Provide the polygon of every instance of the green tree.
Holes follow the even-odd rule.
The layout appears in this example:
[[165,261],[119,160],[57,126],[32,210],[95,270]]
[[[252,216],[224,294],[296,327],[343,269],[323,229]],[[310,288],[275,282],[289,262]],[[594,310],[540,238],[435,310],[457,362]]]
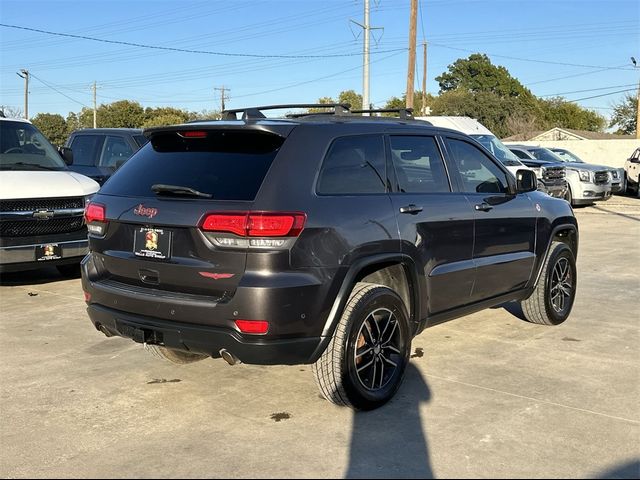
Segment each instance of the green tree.
[[[425,104],[429,107],[433,104],[434,98],[431,94],[427,94],[426,97],[423,97],[422,91],[416,91],[414,94],[413,116],[421,116],[423,99],[424,98]],[[382,108],[385,109],[401,109],[406,107],[406,94],[400,98],[395,96],[390,98]],[[383,114],[381,115],[388,116],[397,116],[393,113]]]
[[166,113],[164,114],[156,115],[151,117],[144,121],[142,127],[147,128],[147,127],[162,126],[180,124],[185,122],[184,116],[179,114],[171,113]]
[[67,128],[65,118],[58,114],[39,113],[31,119],[32,123],[47,137],[52,144],[59,146],[64,145],[67,135]]
[[632,135],[636,133],[638,127],[637,122],[638,107],[637,98],[628,93],[621,102],[613,105],[614,109],[612,116],[610,120],[609,127],[618,127],[616,134]]
[[583,108],[575,103],[567,101],[561,97],[556,97],[549,99],[539,100],[546,129],[555,127],[594,131],[602,131],[606,125],[606,119],[594,111]]
[[474,93],[479,92],[490,92],[502,97],[516,97],[532,93],[527,89],[502,66],[493,65],[487,55],[477,53],[471,55],[467,58],[457,60],[452,64],[448,66],[448,71],[435,78],[439,83],[441,93],[459,89],[463,89]]
[[338,103],[347,103],[351,105],[351,110],[359,110],[363,109],[362,100],[362,95],[358,94],[353,90],[346,90],[348,91],[343,91],[339,93],[338,99]]
[[[97,109],[96,115],[97,127],[106,128],[140,128],[145,121],[145,112],[142,106],[137,102],[126,100],[122,100],[107,104],[101,104]],[[81,128],[91,128],[93,125],[93,109],[84,107],[78,115]]]
[[[320,97],[316,103],[321,104],[332,104],[336,103],[334,99],[330,97]],[[308,113],[320,113],[325,112],[328,110],[325,108],[310,108],[309,110],[308,108]]]
[[81,124],[80,122],[79,115],[73,112],[69,112],[66,118],[66,132],[67,136],[69,135],[74,131],[81,128]]

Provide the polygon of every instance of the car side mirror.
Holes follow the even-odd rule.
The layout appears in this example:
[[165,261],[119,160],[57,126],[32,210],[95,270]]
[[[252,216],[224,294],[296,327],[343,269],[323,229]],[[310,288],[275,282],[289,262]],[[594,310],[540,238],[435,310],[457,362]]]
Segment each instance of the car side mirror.
[[71,148],[67,147],[60,147],[59,146],[58,151],[60,155],[63,159],[66,165],[68,165],[68,166],[73,164],[73,153]]
[[524,193],[531,192],[537,190],[537,180],[534,171],[521,169],[516,171],[516,182],[517,180],[516,191],[518,193]]

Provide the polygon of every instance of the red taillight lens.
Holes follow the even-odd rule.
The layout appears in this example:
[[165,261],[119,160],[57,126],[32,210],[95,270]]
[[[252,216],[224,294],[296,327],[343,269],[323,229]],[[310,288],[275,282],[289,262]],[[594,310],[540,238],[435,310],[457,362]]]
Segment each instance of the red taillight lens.
[[206,231],[219,232],[228,232],[245,237],[287,237],[298,236],[303,229],[306,219],[306,214],[299,212],[290,213],[270,212],[235,212],[231,213],[218,213],[210,214],[206,216],[202,225],[202,229]]
[[206,138],[207,136],[207,132],[205,131],[184,131],[182,132],[178,132],[179,134],[180,135],[186,138]]
[[87,224],[93,222],[105,222],[106,218],[106,210],[104,205],[93,203],[89,203],[85,209],[85,221]]
[[235,320],[235,324],[242,333],[253,334],[267,334],[269,327],[269,322],[260,320]]
[[257,213],[249,215],[248,236],[255,237],[271,237],[298,236],[304,226],[306,215],[301,213],[279,213],[275,214],[267,213]]
[[206,231],[225,232],[233,233],[240,236],[246,236],[248,216],[246,213],[231,213],[229,214],[209,214],[205,219],[201,228]]

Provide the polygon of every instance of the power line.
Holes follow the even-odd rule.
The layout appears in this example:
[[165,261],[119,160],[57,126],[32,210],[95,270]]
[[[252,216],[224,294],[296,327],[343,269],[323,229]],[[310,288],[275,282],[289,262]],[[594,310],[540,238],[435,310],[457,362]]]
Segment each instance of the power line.
[[633,84],[619,85],[607,87],[603,87],[590,89],[581,90],[551,94],[544,95],[540,95],[540,97],[549,97],[565,95],[577,93],[581,93],[601,90],[605,90],[615,88],[617,88],[634,86],[637,84]]
[[[294,55],[258,54],[240,53],[218,52],[202,50],[183,49],[172,47],[166,47],[114,40],[103,39],[94,37],[49,31],[27,27],[7,24],[0,24],[1,27],[16,29],[57,36],[66,37],[105,43],[129,46],[151,49],[187,53],[204,54],[218,56],[256,58],[285,58],[290,59],[313,58],[338,58],[358,56],[362,54],[359,53],[328,54],[324,55]],[[378,51],[373,53],[387,53],[401,51],[405,51],[406,47],[392,50]]]
[[[547,61],[535,59],[531,59],[509,56],[494,54],[485,52],[485,54],[492,57],[503,58],[513,60],[555,65],[568,66],[584,68],[593,68],[606,70],[607,69],[614,69],[631,71],[631,68],[615,67],[607,67],[590,65],[567,63],[563,62]],[[442,44],[430,42],[430,44],[443,48],[474,53],[480,53],[475,50],[471,50],[462,48],[454,47]]]
[[35,75],[31,72],[30,71],[30,76],[34,78],[40,82],[44,85],[70,100],[85,107],[89,108],[87,105],[79,101],[72,98],[59,90],[46,82]]
[[622,93],[634,91],[636,91],[636,87],[632,89],[621,90],[619,91],[603,94],[577,99],[573,99],[569,101],[573,102],[576,102],[606,96]]

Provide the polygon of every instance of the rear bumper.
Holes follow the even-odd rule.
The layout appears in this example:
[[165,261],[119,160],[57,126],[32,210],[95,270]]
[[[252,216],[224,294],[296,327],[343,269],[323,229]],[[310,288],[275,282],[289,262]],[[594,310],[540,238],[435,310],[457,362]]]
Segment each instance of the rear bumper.
[[[81,240],[54,242],[44,242],[35,244],[31,242],[27,244],[23,245],[4,246],[0,247],[0,272],[7,272],[25,270],[39,268],[50,265],[56,265],[74,263],[79,263],[88,251],[88,240],[85,238]],[[35,261],[35,248],[48,243],[54,243],[62,246],[62,258],[57,260]]]
[[[229,296],[218,297],[183,293],[156,288],[122,284],[98,274],[100,256],[92,252],[82,262],[82,288],[89,296],[88,313],[96,329],[102,325],[109,333],[136,340],[218,357],[221,349],[226,349],[245,363],[260,364],[303,364],[312,362],[314,353],[323,339],[323,329],[332,304],[327,304],[327,299],[334,299],[345,273],[336,269],[309,268],[303,271],[284,272],[267,276],[246,272],[235,291]],[[261,320],[269,322],[269,331],[263,335],[241,334],[234,321],[239,319],[248,320]]]
[[90,318],[96,329],[105,329],[109,334],[132,339],[139,343],[159,344],[171,348],[208,355],[216,358],[220,357],[220,350],[226,349],[244,363],[266,365],[284,364],[289,365],[310,363],[311,358],[321,341],[321,337],[312,337],[272,340],[260,337],[248,338],[230,329],[180,323],[139,316],[94,304],[90,304],[87,310]]

